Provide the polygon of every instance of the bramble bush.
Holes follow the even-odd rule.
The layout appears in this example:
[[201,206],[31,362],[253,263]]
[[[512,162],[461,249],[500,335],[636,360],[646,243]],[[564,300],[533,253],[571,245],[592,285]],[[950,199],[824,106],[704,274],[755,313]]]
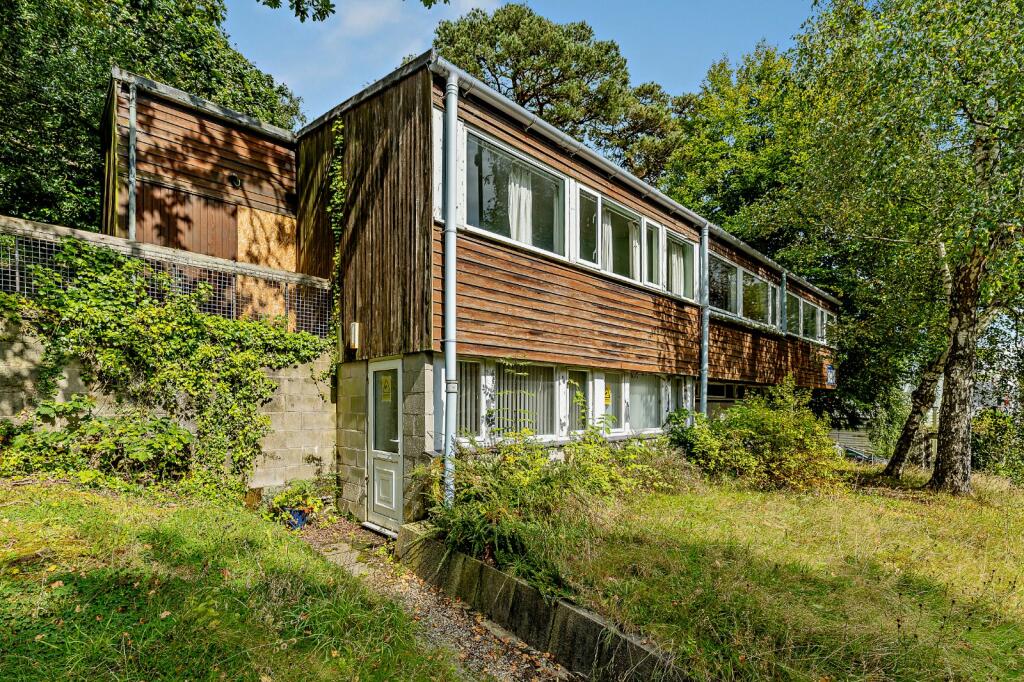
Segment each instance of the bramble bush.
[[[31,298],[2,294],[0,306],[6,325],[16,325],[43,344],[43,353],[32,410],[25,422],[0,427],[0,472],[28,474],[44,471],[64,472],[84,468],[143,482],[176,481],[186,489],[210,496],[240,490],[260,453],[260,439],[269,432],[269,419],[259,411],[277,388],[265,371],[310,362],[328,349],[329,341],[303,332],[288,332],[284,320],[227,319],[201,312],[212,291],[202,282],[190,293],[180,293],[169,273],[156,272],[142,260],[66,238],[53,258],[57,268],[35,266],[31,274],[36,291]],[[58,381],[69,364],[76,363],[90,391],[108,395],[114,404],[100,417],[83,397],[55,403]]]
[[551,537],[559,537],[569,546],[592,535],[591,522],[602,506],[620,496],[640,490],[654,490],[666,485],[657,465],[667,456],[667,443],[663,438],[609,443],[600,427],[592,427],[566,444],[558,457],[528,430],[505,433],[491,444],[471,443],[456,452],[454,504],[444,505],[440,461],[419,473],[425,480],[434,532],[452,549],[481,559],[526,578],[547,593],[567,594],[567,588],[556,561],[547,550]]
[[739,402],[724,412],[719,419],[708,420],[701,414],[691,415],[683,410],[670,415],[667,431],[670,442],[683,450],[689,460],[713,477],[728,476],[740,478],[758,488],[805,490],[833,487],[839,483],[838,469],[841,459],[830,437],[827,420],[816,416],[808,406],[809,394],[796,389],[790,377],[781,385],[770,388],[762,395],[754,395]]

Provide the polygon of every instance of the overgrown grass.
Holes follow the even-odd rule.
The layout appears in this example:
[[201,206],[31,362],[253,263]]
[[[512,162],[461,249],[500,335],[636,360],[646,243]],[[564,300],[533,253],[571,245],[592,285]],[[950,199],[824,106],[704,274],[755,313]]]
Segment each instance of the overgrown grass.
[[454,670],[442,654],[418,647],[412,623],[398,606],[369,594],[358,582],[314,553],[301,539],[245,510],[197,502],[170,504],[156,498],[87,491],[63,485],[0,486],[0,680],[102,679],[133,680],[174,679],[283,680],[344,679],[374,680],[455,678]]
[[1017,679],[1024,674],[1024,493],[999,479],[977,476],[975,498],[962,499],[884,485],[874,470],[859,467],[849,470],[850,486],[827,494],[758,491],[736,483],[708,483],[696,476],[672,494],[647,494],[620,501],[604,513],[585,541],[570,544],[553,537],[543,551],[571,586],[579,601],[664,645],[690,674],[702,679]]

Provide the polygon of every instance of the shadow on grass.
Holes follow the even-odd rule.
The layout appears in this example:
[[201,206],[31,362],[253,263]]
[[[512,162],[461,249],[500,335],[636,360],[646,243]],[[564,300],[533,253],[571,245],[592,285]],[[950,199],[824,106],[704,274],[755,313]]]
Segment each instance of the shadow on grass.
[[0,680],[97,679],[207,679],[260,680],[264,674],[275,679],[428,679],[448,677],[448,665],[417,650],[411,624],[395,604],[375,598],[312,552],[268,526],[230,514],[202,520],[200,510],[184,510],[138,533],[139,548],[114,550],[106,566],[84,572],[48,572],[43,564],[27,566],[18,579],[0,579]]
[[1024,674],[1024,626],[998,611],[999,593],[1009,585],[983,584],[974,595],[951,592],[947,586],[916,574],[890,569],[880,563],[847,556],[822,567],[772,561],[737,543],[688,542],[643,531],[613,532],[597,549],[590,564],[582,569],[592,577],[587,590],[620,621],[633,624],[674,651],[680,667],[706,679],[1008,679]]

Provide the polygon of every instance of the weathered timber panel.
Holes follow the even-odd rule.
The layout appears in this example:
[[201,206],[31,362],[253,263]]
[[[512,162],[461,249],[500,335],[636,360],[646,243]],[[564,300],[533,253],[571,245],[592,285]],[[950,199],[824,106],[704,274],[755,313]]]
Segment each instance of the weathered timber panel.
[[[343,167],[348,183],[348,194],[338,243],[339,267],[337,283],[341,294],[340,329],[346,341],[351,321],[361,323],[360,347],[350,359],[365,359],[425,350],[431,348],[431,129],[430,80],[426,71],[419,71],[393,84],[341,114],[344,126]],[[334,147],[331,119],[301,139],[299,145],[299,268],[330,266],[331,252],[322,246],[330,236],[327,212],[330,160]]]
[[[699,308],[695,305],[608,278],[559,261],[512,248],[470,233],[460,233],[458,240],[458,352],[464,355],[505,358],[622,370],[694,375],[699,373]],[[711,379],[775,384],[792,373],[800,385],[824,388],[828,350],[810,343],[754,330],[719,320],[711,320],[709,370]],[[434,348],[440,350],[442,315],[442,247],[440,227],[435,227],[433,254]]]
[[[136,99],[136,240],[213,256],[294,270],[295,234],[288,226],[295,210],[295,147],[286,141],[237,126],[138,88]],[[113,132],[104,149],[106,157],[104,206],[105,232],[127,236],[127,187],[129,144],[129,84],[114,81],[108,122]],[[242,225],[242,245],[239,244],[239,207],[246,209],[241,217],[249,219],[259,215],[262,227],[274,222],[273,235],[251,222]],[[269,234],[270,240],[264,244],[253,241]]]
[[320,126],[301,138],[298,143],[297,154],[298,197],[297,204],[297,242],[296,257],[298,272],[326,278],[330,277],[334,250],[334,240],[327,212],[329,196],[329,173],[334,154],[334,140],[333,121]]

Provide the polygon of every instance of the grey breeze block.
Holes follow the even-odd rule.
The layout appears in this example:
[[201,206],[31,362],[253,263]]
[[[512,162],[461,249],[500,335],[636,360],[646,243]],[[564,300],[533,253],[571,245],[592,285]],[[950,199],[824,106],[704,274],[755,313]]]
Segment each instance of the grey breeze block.
[[676,681],[688,679],[664,654],[633,636],[626,634],[598,615],[562,599],[550,603],[531,585],[464,554],[452,551],[430,537],[430,526],[424,522],[403,525],[400,530],[395,552],[397,557],[423,579],[440,588],[450,597],[459,599],[538,650],[550,652],[559,663],[571,671],[599,681],[642,680]]

